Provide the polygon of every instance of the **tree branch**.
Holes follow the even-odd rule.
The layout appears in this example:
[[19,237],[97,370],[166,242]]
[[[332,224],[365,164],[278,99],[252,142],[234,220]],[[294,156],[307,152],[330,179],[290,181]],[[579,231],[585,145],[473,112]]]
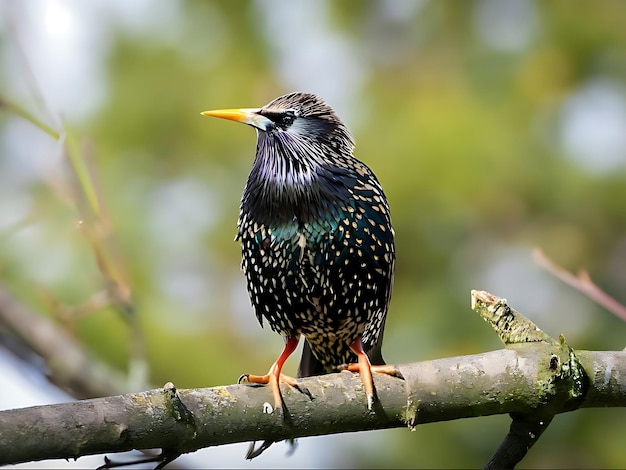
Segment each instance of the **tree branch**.
[[[405,380],[376,373],[375,381],[383,412],[368,413],[360,380],[356,374],[345,372],[300,380],[310,393],[311,398],[291,388],[282,389],[291,417],[287,420],[271,408],[271,391],[266,387],[242,385],[176,391],[171,387],[146,392],[54,405],[41,406],[0,412],[0,465],[52,458],[73,458],[85,455],[149,448],[161,448],[183,453],[210,446],[264,439],[280,440],[299,437],[405,426],[411,428],[419,424],[503,413],[533,414],[554,402],[555,390],[541,386],[544,372],[549,369],[552,350],[529,345],[526,349],[515,350],[506,349],[481,354],[434,360],[399,366]],[[626,352],[586,352],[582,356],[583,368],[592,371],[587,400],[581,401],[580,406],[626,406],[626,392],[618,377],[626,377]],[[564,408],[554,412],[570,411]]]
[[540,248],[533,249],[533,257],[536,263],[551,273],[556,277],[585,295],[590,299],[606,309],[626,322],[626,307],[613,298],[594,283],[586,270],[580,270],[578,275],[574,275],[550,260]]
[[[274,402],[269,388],[244,384],[201,389],[177,390],[170,383],[163,388],[140,393],[0,412],[0,465],[52,458],[73,458],[85,455],[160,447],[168,457],[210,446],[257,440],[278,440],[317,435],[400,427],[412,428],[423,423],[505,413],[510,413],[514,419],[509,435],[487,466],[512,467],[520,460],[555,414],[583,407],[626,406],[626,351],[573,351],[563,342],[552,339],[508,306],[505,301],[483,292],[473,292],[473,307],[494,325],[507,344],[506,349],[479,354],[433,360],[398,366],[404,380],[375,373],[375,382],[380,402],[375,412],[368,412],[359,375],[344,372],[300,380],[308,394],[284,386],[283,393],[289,414],[284,416],[269,404]],[[511,342],[515,337],[522,342]]]

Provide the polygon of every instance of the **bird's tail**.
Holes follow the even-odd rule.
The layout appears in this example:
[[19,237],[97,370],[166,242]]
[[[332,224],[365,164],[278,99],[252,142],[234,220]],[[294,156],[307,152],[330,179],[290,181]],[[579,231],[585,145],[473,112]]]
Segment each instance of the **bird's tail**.
[[[327,370],[322,363],[315,356],[312,351],[308,341],[305,339],[301,358],[297,373],[298,378],[321,375],[334,371],[331,370]],[[382,333],[379,337],[378,342],[369,348],[365,347],[365,351],[369,358],[372,365],[384,365],[386,364],[382,356]],[[350,362],[356,362],[356,355],[350,358]]]
[[297,373],[298,378],[320,375],[327,373],[327,372],[322,363],[317,359],[313,353],[309,344],[308,340],[305,339],[302,354]]

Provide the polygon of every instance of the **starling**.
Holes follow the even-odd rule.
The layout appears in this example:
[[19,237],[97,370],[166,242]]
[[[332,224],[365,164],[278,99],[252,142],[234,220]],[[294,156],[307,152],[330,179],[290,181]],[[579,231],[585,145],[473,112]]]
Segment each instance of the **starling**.
[[349,132],[332,108],[316,95],[307,93],[291,93],[274,100],[262,108],[207,111],[201,114],[241,122],[257,129],[256,156],[241,199],[237,238],[242,245],[242,267],[247,280],[247,288],[259,322],[263,326],[264,320],[285,339],[285,348],[265,376],[246,375],[247,382],[271,384],[277,410],[283,406],[279,382],[297,386],[296,380],[280,373],[284,363],[296,348],[301,335],[306,338],[297,377],[303,377],[336,371],[342,367],[360,373],[370,411],[376,398],[371,371],[397,375],[394,367],[384,365],[381,348],[384,326],[392,287],[395,259],[394,239],[388,203],[378,180],[370,169],[352,155],[354,142]]

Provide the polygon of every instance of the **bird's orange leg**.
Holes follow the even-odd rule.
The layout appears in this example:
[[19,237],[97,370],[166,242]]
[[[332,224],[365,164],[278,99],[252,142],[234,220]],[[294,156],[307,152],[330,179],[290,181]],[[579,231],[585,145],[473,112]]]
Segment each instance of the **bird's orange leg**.
[[394,376],[398,376],[399,372],[394,366],[386,365],[371,365],[368,357],[363,348],[361,336],[350,345],[350,348],[357,356],[359,362],[348,364],[345,370],[353,372],[359,372],[367,397],[368,410],[372,410],[374,402],[377,398],[375,388],[373,382],[372,372],[383,373]]
[[245,374],[240,377],[239,382],[247,382],[259,384],[269,384],[273,393],[276,409],[283,409],[284,404],[281,395],[279,383],[281,382],[297,388],[297,382],[294,378],[281,374],[282,367],[287,358],[294,352],[298,345],[299,338],[295,337],[286,337],[284,349],[278,358],[265,376],[261,376]]

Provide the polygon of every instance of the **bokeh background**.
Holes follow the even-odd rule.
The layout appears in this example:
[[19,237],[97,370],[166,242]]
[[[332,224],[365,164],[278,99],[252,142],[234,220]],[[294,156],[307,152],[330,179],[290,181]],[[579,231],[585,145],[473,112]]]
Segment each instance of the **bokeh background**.
[[[58,131],[65,128],[77,142],[77,153],[90,164],[110,227],[110,256],[122,269],[136,323],[143,335],[148,384],[175,383],[180,389],[233,383],[242,372],[264,373],[283,346],[279,336],[257,325],[239,268],[240,248],[233,240],[240,196],[254,155],[255,137],[252,128],[202,117],[203,109],[261,106],[281,94],[297,90],[320,93],[346,122],[357,140],[356,155],[376,172],[388,196],[397,240],[397,269],[384,346],[386,360],[400,363],[500,349],[496,334],[469,309],[469,289],[484,289],[503,297],[554,337],[562,333],[575,349],[623,349],[626,324],[534,264],[531,249],[539,246],[554,261],[572,272],[584,267],[601,287],[624,304],[626,297],[626,7],[625,1],[529,0],[429,1],[227,0],[219,1],[93,0],[1,0],[0,5],[0,93]],[[57,321],[64,307],[83,305],[108,283],[80,226],[84,200],[61,144],[5,107],[0,110],[0,283],[30,308]],[[417,467],[440,468],[482,467],[509,428],[508,416],[496,416],[383,431],[303,439],[291,458],[281,443],[251,463],[243,461],[246,443],[201,451],[184,461],[188,467]],[[592,409],[558,416],[521,464],[529,468],[625,467],[626,411],[619,409]],[[113,304],[70,321],[67,329],[94,355],[126,374],[134,350],[128,322]],[[1,409],[63,400],[33,368],[0,348],[3,374]],[[298,360],[289,360],[285,371],[294,375]]]

